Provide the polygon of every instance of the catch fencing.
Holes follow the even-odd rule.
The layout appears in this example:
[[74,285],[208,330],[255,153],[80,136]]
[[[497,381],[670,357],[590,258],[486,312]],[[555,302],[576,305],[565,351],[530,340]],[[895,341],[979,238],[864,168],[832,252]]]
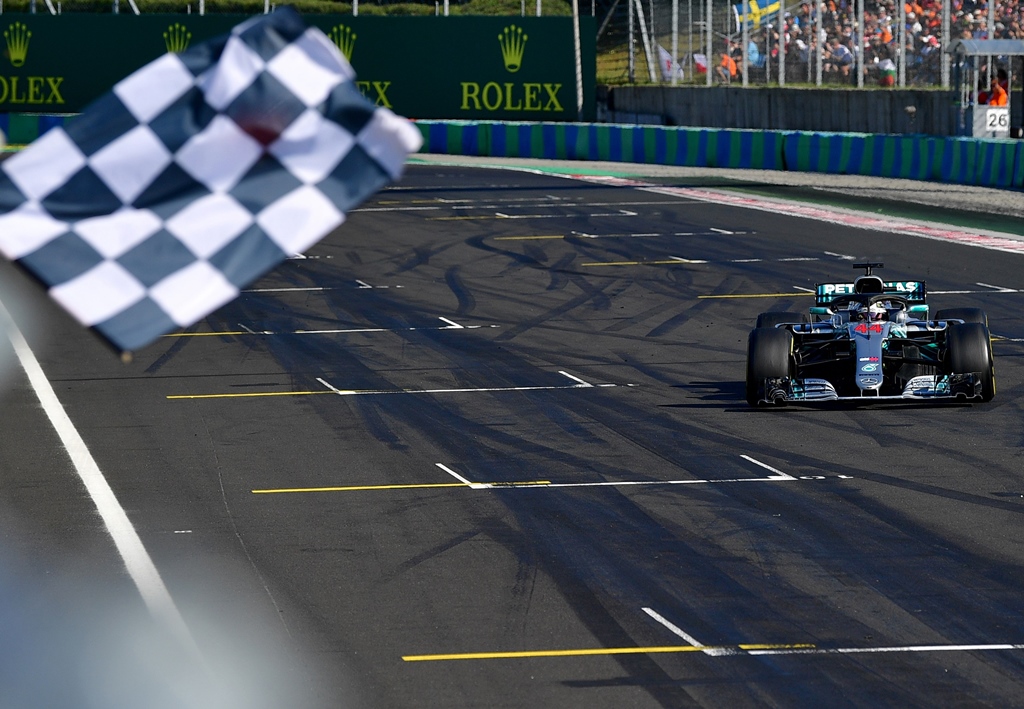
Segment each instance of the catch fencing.
[[[598,83],[624,83],[773,85],[937,87],[947,88],[956,83],[957,68],[944,49],[957,39],[1024,39],[1024,4],[1019,0],[997,0],[986,5],[958,0],[825,0],[819,3],[767,0],[612,0],[602,16],[598,8]],[[1018,71],[1009,58],[996,58],[989,74],[1005,69],[1019,87]],[[971,7],[985,8],[970,12]]]

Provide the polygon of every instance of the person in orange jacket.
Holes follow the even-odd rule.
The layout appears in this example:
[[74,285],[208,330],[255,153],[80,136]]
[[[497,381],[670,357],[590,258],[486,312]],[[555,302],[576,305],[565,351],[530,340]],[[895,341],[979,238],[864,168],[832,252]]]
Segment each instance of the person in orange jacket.
[[736,78],[738,72],[738,68],[735,59],[728,53],[723,53],[721,62],[717,70],[719,77],[723,83],[729,84],[732,79]]
[[987,105],[994,106],[1006,106],[1008,103],[1008,95],[1006,90],[1001,86],[997,77],[992,77],[990,84],[990,89],[988,93]]

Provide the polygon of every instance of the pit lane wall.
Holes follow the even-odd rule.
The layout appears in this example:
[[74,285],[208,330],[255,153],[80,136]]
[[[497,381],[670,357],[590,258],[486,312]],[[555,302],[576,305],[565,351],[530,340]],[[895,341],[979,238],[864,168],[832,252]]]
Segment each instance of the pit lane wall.
[[[738,130],[618,124],[420,120],[416,122],[424,138],[423,153],[659,164],[694,167],[761,169],[902,178],[1011,189],[1024,189],[1024,141],[951,137],[781,131]],[[11,145],[27,144],[53,126],[62,125],[74,116],[18,114],[0,114],[0,126]]]

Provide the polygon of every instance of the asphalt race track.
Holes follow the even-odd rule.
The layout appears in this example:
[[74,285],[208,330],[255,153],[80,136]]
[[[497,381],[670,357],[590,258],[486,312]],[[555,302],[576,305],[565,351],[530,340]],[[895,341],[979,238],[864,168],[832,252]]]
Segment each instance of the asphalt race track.
[[[0,266],[1,299],[14,314],[64,409],[138,533],[190,631],[216,673],[238,672],[238,706],[479,707],[1014,706],[1024,698],[1024,487],[1020,401],[1024,390],[1024,255],[823,222],[669,193],[514,171],[413,164],[401,184],[376,195],[324,242],[285,264],[192,331],[166,338],[123,365],[97,338],[60,313],[10,264]],[[21,658],[0,672],[8,696],[59,698],[36,706],[94,706],[75,698],[84,666],[101,678],[155,675],[168,668],[124,647],[174,645],[148,624],[149,614],[25,375],[4,340],[0,362],[6,385],[0,399],[1,648]],[[858,259],[884,261],[887,279],[926,279],[932,308],[975,305],[989,312],[999,388],[991,404],[826,406],[752,410],[743,400],[746,335],[761,310],[805,310],[815,281],[852,279]]]

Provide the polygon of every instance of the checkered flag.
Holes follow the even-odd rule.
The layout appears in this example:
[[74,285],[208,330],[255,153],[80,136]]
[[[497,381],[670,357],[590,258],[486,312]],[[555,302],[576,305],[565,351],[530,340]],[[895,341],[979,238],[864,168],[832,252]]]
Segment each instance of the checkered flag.
[[229,34],[177,54],[166,54],[118,83],[66,127],[52,129],[25,150],[0,164],[0,251],[47,285],[51,296],[83,324],[92,327],[123,352],[131,352],[176,329],[191,325],[236,297],[242,288],[288,257],[305,250],[343,222],[347,211],[401,174],[407,156],[421,147],[420,133],[410,122],[368,102],[358,91],[350,65],[320,29],[308,27],[294,10],[285,8],[240,24]]

